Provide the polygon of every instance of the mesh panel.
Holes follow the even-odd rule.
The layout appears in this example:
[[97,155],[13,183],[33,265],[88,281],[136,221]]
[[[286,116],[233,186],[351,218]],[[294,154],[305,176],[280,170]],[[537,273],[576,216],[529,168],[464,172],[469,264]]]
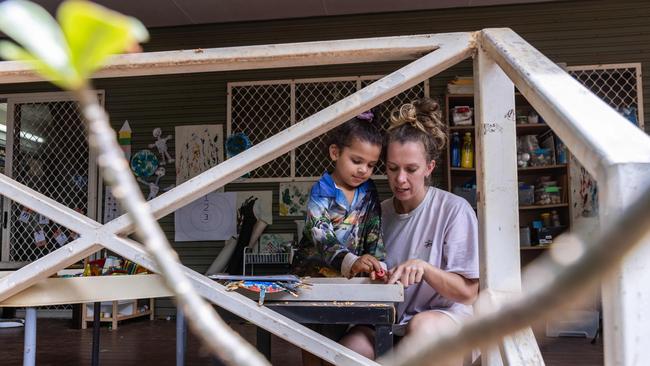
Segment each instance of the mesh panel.
[[[382,132],[386,132],[389,126],[390,118],[392,111],[398,108],[403,104],[425,96],[425,91],[424,83],[420,83],[409,89],[397,95],[381,104],[376,107],[376,118],[378,118],[381,123]],[[385,174],[385,165],[383,161],[380,161],[375,168],[375,174]],[[374,80],[362,80],[362,88],[374,82]]]
[[[231,88],[231,133],[244,132],[250,137],[253,145],[290,126],[292,107],[291,84],[295,85],[295,121],[298,122],[306,118],[357,91],[357,83],[361,78],[355,77],[347,79],[330,80],[326,79],[284,82],[274,84],[255,82],[248,84],[238,84]],[[292,167],[289,153],[257,169],[251,174],[251,178],[304,178],[317,177],[332,167],[325,150],[325,135],[321,135],[295,149],[295,176],[291,175]],[[391,111],[406,102],[425,96],[425,83],[421,83],[379,105],[377,111],[383,130],[387,128]],[[376,80],[365,77],[360,81],[363,88]],[[376,170],[376,174],[384,173],[381,161]]]
[[613,68],[595,69],[590,69],[570,68],[567,72],[612,107],[616,109],[635,107],[638,113],[639,108],[637,90],[637,67],[611,67]]
[[[296,121],[298,122],[350,95],[357,91],[356,80],[348,81],[317,82],[303,83],[296,84]],[[333,167],[331,161],[325,153],[326,149],[325,144],[326,134],[317,137],[298,147],[295,151],[296,176],[301,177],[317,177]]]
[[[609,67],[570,67],[567,72],[613,108],[619,111],[623,108],[631,108],[635,113],[636,121],[643,121],[643,117],[640,112],[640,102],[637,87],[640,82],[639,74],[641,69],[634,66],[613,65]],[[598,215],[598,207],[597,182],[586,170],[574,156],[570,154],[571,164],[570,162],[572,176],[571,181],[573,200],[574,204],[573,211],[574,219],[581,217],[594,217]]]
[[[13,179],[73,209],[85,214],[88,208],[88,163],[89,152],[85,137],[84,128],[76,102],[64,101],[62,102],[24,103],[15,105],[12,168]],[[31,212],[19,204],[12,202],[10,209],[10,261],[33,261],[47,254],[61,245],[72,240],[76,233],[35,212]],[[59,233],[68,238],[64,242]],[[56,241],[57,236],[62,243]]]
[[[289,83],[239,86],[232,88],[231,127],[230,133],[244,132],[250,139],[253,145],[257,144],[269,137],[291,126],[291,92]],[[291,176],[290,163],[290,154],[286,154],[250,172],[250,178],[262,178],[271,177],[275,178]]]

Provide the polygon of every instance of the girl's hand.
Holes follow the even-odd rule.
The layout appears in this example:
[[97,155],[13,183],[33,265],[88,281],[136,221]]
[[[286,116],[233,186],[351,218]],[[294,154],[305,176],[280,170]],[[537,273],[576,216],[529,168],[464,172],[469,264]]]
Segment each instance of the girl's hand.
[[378,272],[383,270],[379,261],[373,256],[368,254],[364,254],[357,259],[352,266],[350,270],[350,279],[360,273],[366,273],[370,274],[374,272]]
[[421,282],[424,274],[427,263],[419,259],[411,259],[389,270],[387,284],[393,284],[399,281],[402,283],[405,288],[417,283]]

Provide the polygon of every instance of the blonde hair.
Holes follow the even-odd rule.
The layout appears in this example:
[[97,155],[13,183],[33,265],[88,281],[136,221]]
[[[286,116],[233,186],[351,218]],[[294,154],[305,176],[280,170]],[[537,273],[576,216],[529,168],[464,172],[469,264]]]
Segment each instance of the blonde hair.
[[385,145],[386,147],[392,142],[398,142],[403,143],[409,141],[421,142],[423,145],[427,154],[427,161],[437,160],[441,151],[445,148],[447,141],[446,125],[442,122],[440,105],[434,100],[430,98],[422,98],[408,103],[404,104],[392,112]]

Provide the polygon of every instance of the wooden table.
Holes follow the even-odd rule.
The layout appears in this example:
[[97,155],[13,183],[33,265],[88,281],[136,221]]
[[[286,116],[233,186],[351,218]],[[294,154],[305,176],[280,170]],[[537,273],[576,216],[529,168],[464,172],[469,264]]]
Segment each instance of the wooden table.
[[[393,343],[392,327],[395,320],[395,308],[393,302],[365,302],[331,301],[309,302],[302,301],[284,302],[273,302],[264,303],[269,308],[301,324],[365,324],[375,326],[375,354],[380,356],[392,349]],[[270,332],[258,327],[257,332],[257,349],[270,360],[271,346]]]
[[[135,299],[143,297],[152,298],[173,296],[164,284],[162,277],[158,275],[136,275],[134,276],[105,276],[58,278],[47,278],[1,302],[0,307],[26,307],[25,326],[24,365],[29,366],[35,365],[36,343],[36,307],[42,306],[85,303],[95,303],[94,318],[92,361],[92,365],[98,365],[99,359],[99,304],[103,301],[126,300]],[[0,272],[0,279],[8,274],[11,272]]]
[[[313,284],[310,288],[302,289],[298,298],[286,293],[275,293],[266,295],[265,306],[297,322],[304,324],[365,324],[374,326],[376,331],[375,344],[375,355],[381,355],[390,350],[393,344],[392,326],[395,320],[395,312],[394,303],[403,301],[403,288],[401,284],[387,285],[377,281],[371,281],[367,278],[313,278],[304,280]],[[257,340],[258,350],[270,360],[270,332],[258,327],[257,334]],[[247,290],[237,290],[252,299],[257,300],[258,295]]]
[[[393,303],[403,301],[403,289],[401,285],[388,285],[373,283],[361,278],[349,280],[340,279],[309,279],[314,285],[301,291],[298,299],[286,293],[269,294],[265,305],[273,310],[305,324],[374,324],[378,330],[378,341],[375,346],[379,355],[392,347],[392,338],[390,330],[395,317]],[[93,303],[98,304],[103,301],[125,300],[140,298],[153,298],[174,296],[164,284],[162,277],[158,275],[137,275],[133,276],[110,276],[55,278],[48,278],[0,302],[0,307],[26,307],[25,342],[24,365],[35,365],[36,329],[36,307],[40,306],[85,303]],[[177,337],[177,365],[183,365],[185,346],[183,317],[179,312],[177,329],[182,331]],[[93,337],[93,364],[98,365],[99,347],[99,318],[95,319]],[[260,329],[261,340],[260,344],[266,344],[266,356],[270,351],[270,333]],[[248,296],[257,300],[257,294],[240,289]],[[11,272],[0,272],[1,278]],[[99,309],[95,308],[95,316],[99,315]]]

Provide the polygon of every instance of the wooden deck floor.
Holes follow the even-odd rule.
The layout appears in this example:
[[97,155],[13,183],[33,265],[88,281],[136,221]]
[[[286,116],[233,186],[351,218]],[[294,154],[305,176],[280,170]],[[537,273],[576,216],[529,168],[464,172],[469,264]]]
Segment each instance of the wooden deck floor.
[[[105,326],[101,328],[100,365],[109,366],[175,365],[175,322],[160,320],[151,321],[139,319],[125,322],[116,331],[111,331]],[[37,343],[37,365],[67,366],[90,365],[91,355],[92,329],[81,330],[71,329],[69,321],[54,319],[39,319]],[[570,366],[603,365],[602,343],[590,344],[590,340],[583,338],[544,338],[538,340],[547,366]],[[15,366],[22,365],[23,340],[23,328],[0,329],[0,366]],[[273,336],[272,364],[277,365],[300,365],[300,352],[296,347]],[[186,365],[211,365],[211,361],[201,349],[196,340],[189,336]],[[251,325],[239,323],[232,326],[249,341],[255,343],[255,328]]]

